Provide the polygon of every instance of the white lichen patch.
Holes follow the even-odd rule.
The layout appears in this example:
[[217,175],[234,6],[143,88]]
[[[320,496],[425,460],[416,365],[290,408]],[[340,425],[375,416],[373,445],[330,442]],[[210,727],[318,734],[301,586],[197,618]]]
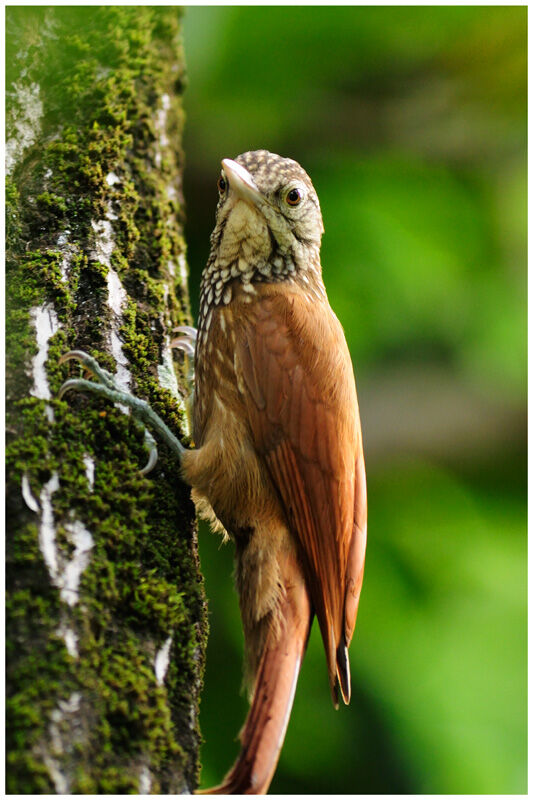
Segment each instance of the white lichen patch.
[[[123,320],[123,311],[127,303],[127,294],[116,271],[111,265],[111,258],[115,245],[112,222],[116,217],[111,208],[111,204],[108,204],[106,218],[97,222],[91,222],[95,236],[93,256],[108,268],[107,275],[107,282],[108,294],[107,303],[113,313],[112,327],[109,335],[111,352],[117,364],[116,381],[118,388],[126,392],[130,391],[131,381],[131,375],[128,365],[128,361],[123,351],[123,344],[118,332]],[[130,410],[125,406],[119,406],[128,415]]]
[[161,107],[156,111],[154,121],[156,132],[158,136],[155,157],[155,161],[157,168],[160,168],[162,161],[162,157],[161,150],[169,146],[169,141],[166,129],[168,111],[170,107],[170,96],[166,93],[162,95],[161,102]]
[[48,752],[43,752],[43,763],[47,769],[54,786],[56,794],[64,795],[69,793],[69,783],[65,774],[61,770],[61,763]]
[[59,476],[55,470],[50,479],[43,487],[40,494],[41,517],[39,531],[39,545],[50,576],[54,584],[60,591],[61,600],[70,606],[74,606],[78,601],[78,591],[81,575],[88,565],[91,551],[94,543],[92,535],[78,519],[64,525],[70,542],[74,548],[71,558],[67,559],[61,554],[57,544],[57,534],[53,509],[52,496],[59,488]]
[[156,653],[154,661],[154,669],[156,680],[159,685],[163,685],[170,659],[170,650],[172,642],[172,636],[168,636],[161,648]]
[[27,473],[24,473],[22,477],[21,486],[22,495],[25,502],[28,507],[35,513],[40,513],[39,505],[32,493]]
[[78,637],[73,628],[68,625],[64,620],[57,630],[57,633],[64,641],[67,651],[72,658],[76,660],[79,656],[78,647]]
[[[38,351],[31,361],[31,374],[33,378],[33,385],[30,391],[31,395],[40,399],[51,400],[51,395],[45,366],[48,355],[48,340],[59,330],[60,326],[55,309],[48,303],[30,310],[30,318],[35,328]],[[52,423],[54,419],[53,409],[47,404],[45,409],[48,420]]]
[[182,283],[186,287],[188,279],[188,271],[187,262],[184,254],[180,253],[178,257],[178,264],[180,272],[180,276]]
[[[123,316],[122,312],[127,302],[127,295],[115,270],[110,268],[107,275],[108,293],[108,304],[114,315],[113,325],[110,334],[110,342],[111,352],[115,360],[117,366],[115,379],[118,387],[125,392],[129,391],[131,384],[131,373],[128,366],[128,361],[123,350],[123,344],[118,332],[118,329],[122,323]],[[129,413],[129,409],[121,406],[126,413]]]
[[88,454],[83,454],[83,461],[85,468],[85,472],[87,480],[89,487],[89,491],[92,492],[94,487],[95,463],[94,459]]
[[[66,558],[58,545],[52,497],[59,488],[59,474],[55,470],[40,491],[39,502],[33,495],[27,474],[23,474],[21,489],[24,501],[29,508],[40,517],[38,540],[43,559],[52,582],[59,590],[61,599],[67,606],[74,606],[78,601],[78,593],[81,576],[88,564],[93,543],[92,535],[79,520],[69,521],[65,526],[66,533],[73,548],[72,557]],[[30,392],[33,396],[46,401],[52,399],[46,371],[49,339],[59,330],[60,326],[55,310],[50,304],[44,305],[30,309],[30,318],[35,328],[38,351],[31,361],[31,373],[33,384]],[[58,631],[64,641],[68,652],[74,658],[78,658],[77,637],[75,631],[63,620]],[[54,421],[53,410],[47,402],[45,409],[50,422]],[[90,466],[85,462],[89,485],[94,479],[88,472]],[[60,776],[52,779],[56,785],[61,785]],[[48,766],[52,776],[54,768],[53,759]],[[64,241],[57,241],[61,246]]]
[[41,121],[43,113],[43,105],[40,95],[40,86],[34,82],[28,85],[15,81],[11,91],[13,112],[8,124],[9,137],[6,142],[5,151],[5,167],[7,176],[11,173],[21,158],[25,150],[35,142],[41,131]]
[[[118,388],[125,392],[129,391],[131,384],[131,373],[128,367],[128,362],[123,350],[123,345],[119,335],[115,330],[112,330],[110,336],[111,351],[117,365],[115,377],[115,382]],[[126,406],[120,405],[120,407],[126,414],[130,414],[130,409]]]
[[110,261],[115,245],[112,225],[108,218],[96,222],[92,220],[91,225],[95,234],[93,256],[96,260],[110,268]]
[[[81,694],[78,692],[73,692],[67,701],[59,701],[59,713],[66,714],[76,714],[79,710],[81,702]],[[51,716],[54,718],[54,711]],[[57,721],[57,716],[55,718]]]
[[61,277],[62,283],[68,283],[71,262],[75,249],[70,245],[68,237],[71,232],[69,229],[64,229],[59,235],[57,239],[56,245],[62,252],[62,259],[60,265]]
[[[123,287],[117,272],[110,267],[107,274],[108,298],[108,304],[114,315],[110,337],[111,352],[115,360],[117,366],[115,380],[118,387],[125,392],[129,392],[131,385],[131,373],[128,367],[128,361],[123,350],[123,344],[118,332],[118,329],[122,323],[123,316],[122,312],[127,302],[127,295]],[[121,406],[125,413],[129,413],[129,409],[125,406]]]
[[52,495],[59,489],[59,478],[58,474],[55,470],[51,477],[43,487],[40,494],[41,517],[39,531],[39,545],[50,576],[53,582],[56,583],[59,569],[56,541],[56,532],[52,501]]
[[[41,490],[38,503],[32,494],[27,475],[22,476],[22,492],[25,502],[31,510],[40,515],[38,540],[40,549],[52,583],[59,589],[61,601],[71,607],[77,604],[79,597],[79,585],[82,574],[89,564],[90,552],[94,544],[92,535],[79,520],[70,521],[64,527],[73,550],[71,558],[66,558],[58,546],[56,526],[52,498],[60,486],[58,474],[56,470]],[[57,633],[62,637],[69,655],[74,659],[78,658],[78,636],[63,614]]]
[[152,775],[149,769],[145,764],[141,768],[139,776],[139,794],[149,794],[151,788],[152,782]]
[[107,277],[108,297],[108,304],[116,316],[121,316],[124,308],[127,302],[127,295],[125,290],[116,271],[110,267]]
[[89,564],[91,550],[94,544],[93,537],[81,521],[75,520],[64,525],[71,543],[74,547],[74,552],[69,560],[63,560],[62,569],[58,579],[61,600],[70,606],[74,606],[78,601],[78,593],[81,576]]
[[42,758],[52,780],[57,794],[68,794],[70,790],[70,779],[68,775],[62,768],[60,759],[64,754],[72,751],[73,747],[83,734],[78,721],[82,695],[78,692],[73,692],[67,700],[60,700],[57,706],[51,713],[48,728],[48,737],[42,748]]
[[120,183],[120,178],[113,172],[111,172],[107,174],[105,178],[106,182],[109,186],[114,186],[115,184]]

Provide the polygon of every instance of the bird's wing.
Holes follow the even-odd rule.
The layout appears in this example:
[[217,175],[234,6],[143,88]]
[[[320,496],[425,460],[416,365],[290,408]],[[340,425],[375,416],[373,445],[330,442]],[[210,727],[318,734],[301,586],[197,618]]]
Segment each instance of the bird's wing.
[[[236,363],[255,447],[264,456],[272,481],[282,499],[289,526],[298,543],[307,584],[325,645],[332,693],[336,703],[336,680],[338,676],[345,702],[349,701],[350,687],[347,648],[355,622],[353,572],[360,572],[360,545],[354,548],[354,502],[363,492],[355,480],[364,481],[360,424],[352,365],[342,329],[326,300],[311,302],[301,293],[271,290],[249,305],[236,326]],[[351,620],[344,618],[347,588],[352,601],[348,603]]]

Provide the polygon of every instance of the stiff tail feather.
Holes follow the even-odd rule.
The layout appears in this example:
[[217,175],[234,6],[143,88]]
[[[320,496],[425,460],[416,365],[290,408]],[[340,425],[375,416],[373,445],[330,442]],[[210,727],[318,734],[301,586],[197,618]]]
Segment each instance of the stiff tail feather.
[[299,567],[293,562],[287,564],[284,573],[284,593],[280,605],[280,631],[271,630],[260,662],[250,709],[240,737],[242,747],[235,764],[220,785],[199,793],[206,794],[264,794],[268,791],[279,757],[291,711],[300,665],[305,652],[311,624],[311,612],[309,599]]
[[344,642],[342,642],[337,649],[337,676],[343,700],[346,705],[350,704],[351,692],[351,688],[350,667],[348,657],[348,651]]

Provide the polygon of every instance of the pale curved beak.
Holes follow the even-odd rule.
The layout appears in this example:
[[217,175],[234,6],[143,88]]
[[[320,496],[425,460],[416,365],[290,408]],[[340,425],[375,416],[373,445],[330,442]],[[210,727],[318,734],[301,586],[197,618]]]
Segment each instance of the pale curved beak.
[[239,198],[255,206],[261,207],[266,202],[265,199],[257,187],[252,177],[248,171],[234,160],[226,158],[222,160],[222,166],[231,191],[235,192]]

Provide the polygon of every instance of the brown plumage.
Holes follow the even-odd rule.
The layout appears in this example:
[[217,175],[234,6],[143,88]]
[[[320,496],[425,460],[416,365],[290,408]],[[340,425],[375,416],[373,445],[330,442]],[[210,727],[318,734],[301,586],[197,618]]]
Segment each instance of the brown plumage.
[[236,542],[236,577],[245,637],[248,682],[252,693],[251,709],[241,734],[242,750],[236,764],[215,793],[265,793],[268,789],[282,744],[300,666],[314,613],[318,619],[325,648],[332,697],[337,705],[337,684],[346,703],[350,700],[350,674],[347,650],[354,630],[363,573],[366,538],[366,487],[360,424],[352,365],[342,328],[329,305],[322,279],[319,252],[323,227],[318,199],[308,176],[296,162],[261,150],[224,161],[219,186],[220,197],[210,257],[203,276],[195,366],[194,449],[183,454],[182,470],[200,510]]

